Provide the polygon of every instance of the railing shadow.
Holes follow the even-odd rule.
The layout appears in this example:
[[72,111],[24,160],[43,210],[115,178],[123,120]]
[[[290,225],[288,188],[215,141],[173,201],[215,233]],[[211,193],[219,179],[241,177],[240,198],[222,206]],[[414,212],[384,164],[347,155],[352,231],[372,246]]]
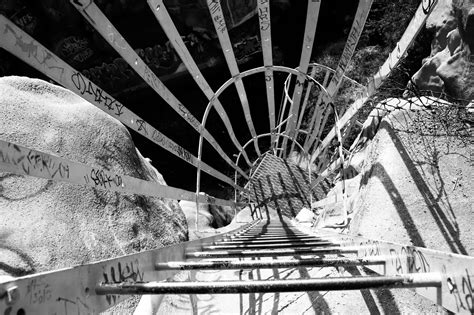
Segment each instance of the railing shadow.
[[[444,190],[445,185],[439,173],[438,174],[441,185],[438,189],[439,193],[436,199],[425,180],[418,170],[399,136],[396,134],[394,129],[390,127],[385,127],[395,147],[399,154],[425,203],[445,240],[452,252],[467,255],[467,251],[462,243],[459,239],[459,231],[455,222],[453,224],[439,204],[440,196],[445,195],[447,200],[447,195]],[[368,178],[375,168],[384,176],[380,177],[401,217],[403,224],[415,246],[426,247],[420,234],[416,231],[415,224],[407,208],[393,182],[389,177],[383,166],[377,163],[369,171],[364,177],[365,183],[367,182]],[[448,201],[448,212],[454,213]]]
[[[265,226],[262,227],[262,234],[269,230],[265,228],[272,223],[280,223],[282,230],[290,237],[296,235],[286,221],[289,219],[284,217],[288,215],[288,210],[282,207],[280,203],[282,199],[278,195],[271,176],[267,174],[266,178],[268,191],[264,188],[260,179],[257,180],[260,192],[256,191],[255,190],[256,202],[264,208],[267,215],[268,220]],[[306,292],[315,313],[319,313],[330,314],[331,312],[321,293],[317,291],[308,291]],[[249,295],[249,305],[254,304],[254,306],[249,307],[249,311],[252,310],[249,314],[256,314],[256,302],[260,303],[259,314],[262,312],[263,294],[260,294],[256,299],[254,295]],[[271,314],[278,314],[280,310],[280,293],[274,293]],[[307,268],[302,267],[298,268],[290,268],[299,272],[299,278],[303,279],[307,279],[311,278]],[[290,198],[285,198],[284,200],[288,205],[289,209],[295,209]],[[273,269],[273,278],[280,279],[280,273],[279,269]],[[285,184],[280,173],[279,175],[279,182],[282,188],[285,189]],[[273,204],[274,208],[270,209],[269,205]],[[272,212],[276,213],[276,217],[271,215]],[[296,260],[302,257],[300,256],[295,256]],[[258,279],[260,279],[260,274],[257,274]],[[262,196],[263,200],[257,197]],[[269,193],[270,197],[265,195]],[[255,184],[253,189],[256,189]]]

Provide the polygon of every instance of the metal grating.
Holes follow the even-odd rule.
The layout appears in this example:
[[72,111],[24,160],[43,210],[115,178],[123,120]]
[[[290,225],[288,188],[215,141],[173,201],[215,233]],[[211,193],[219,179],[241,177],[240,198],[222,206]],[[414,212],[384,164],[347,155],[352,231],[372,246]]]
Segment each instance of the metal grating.
[[250,192],[250,200],[261,207],[270,207],[277,210],[281,215],[285,215],[289,217],[294,217],[304,207],[310,207],[311,199],[316,200],[324,199],[330,187],[328,181],[322,181],[311,191],[311,182],[315,182],[317,175],[313,172],[310,181],[308,169],[304,169],[289,161],[267,153],[264,156],[246,187]]

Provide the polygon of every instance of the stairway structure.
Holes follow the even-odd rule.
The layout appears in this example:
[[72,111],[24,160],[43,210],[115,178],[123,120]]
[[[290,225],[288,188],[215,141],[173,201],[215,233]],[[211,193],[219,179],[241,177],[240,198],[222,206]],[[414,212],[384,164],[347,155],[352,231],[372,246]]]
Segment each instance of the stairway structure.
[[[473,312],[472,289],[474,258],[427,249],[390,243],[327,231],[307,229],[294,225],[290,219],[304,206],[311,206],[314,199],[324,203],[325,190],[324,179],[344,169],[347,151],[344,147],[347,134],[356,123],[355,116],[369,96],[374,94],[405,54],[437,2],[423,0],[394,51],[369,83],[358,100],[339,111],[332,101],[345,78],[344,73],[356,47],[373,0],[360,0],[355,19],[340,61],[335,70],[310,62],[321,1],[308,0],[305,31],[299,67],[295,69],[273,64],[272,51],[270,1],[256,0],[264,65],[243,72],[239,71],[219,0],[208,0],[208,6],[231,77],[216,91],[212,90],[185,45],[162,0],[148,0],[148,5],[185,66],[209,101],[202,120],[198,120],[160,80],[132,48],[92,0],[70,0],[71,4],[151,88],[167,102],[200,136],[197,155],[184,149],[66,63],[5,17],[0,15],[0,47],[7,51],[120,121],[126,126],[195,167],[197,171],[196,191],[192,192],[102,170],[107,177],[117,179],[100,187],[89,178],[92,168],[87,165],[28,148],[19,143],[11,143],[0,139],[0,170],[13,173],[84,185],[106,190],[237,207],[250,206],[261,210],[253,212],[253,221],[234,231],[172,246],[54,271],[35,274],[0,282],[0,314],[53,313],[97,313],[108,309],[134,294],[183,294],[315,291],[320,290],[358,290],[370,288],[409,288],[454,312]],[[321,266],[342,268],[354,265],[371,269],[378,275],[287,280],[226,281],[203,282],[175,282],[170,280],[176,272],[184,270],[232,269],[243,270],[288,268]],[[264,75],[268,108],[268,132],[257,135],[243,79],[258,74]],[[232,122],[218,98],[230,86],[235,86],[252,139],[238,139],[233,129]],[[234,188],[236,193],[233,201],[200,194],[201,172],[205,172],[224,184]],[[217,112],[238,154],[236,159],[222,147],[206,128],[206,122],[212,110]],[[206,141],[235,172],[234,179],[203,161],[203,146]],[[316,107],[312,112],[309,128],[302,129],[302,120],[308,113],[308,95],[313,88],[319,93]],[[302,167],[287,157],[296,150],[304,157],[307,167]],[[275,85],[274,74],[279,72],[288,74],[287,84],[281,87]],[[272,207],[281,215],[277,221],[261,214],[264,207]],[[275,103],[275,93],[283,93],[284,103],[278,108]],[[335,142],[336,150],[332,159],[327,158],[328,148]],[[46,165],[63,165],[62,171],[52,172]],[[248,153],[249,147],[258,155],[256,160]],[[315,79],[316,71],[323,72],[322,80]],[[265,137],[270,139],[270,146],[263,147]]]

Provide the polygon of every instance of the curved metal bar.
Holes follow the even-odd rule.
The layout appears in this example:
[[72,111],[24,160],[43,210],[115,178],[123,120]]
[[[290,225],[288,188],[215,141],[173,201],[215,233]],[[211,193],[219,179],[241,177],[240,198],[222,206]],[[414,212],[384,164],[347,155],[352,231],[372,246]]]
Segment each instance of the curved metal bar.
[[[332,102],[332,98],[324,86],[325,85],[318,82],[314,79],[309,83],[317,82],[318,87],[319,86],[320,90],[324,92],[325,93],[320,94],[317,104],[322,100],[326,102],[326,103],[330,103]],[[300,127],[301,121],[299,118],[297,127],[294,135],[298,135]],[[286,147],[286,141],[284,141],[282,145],[282,147]],[[291,147],[290,152],[294,149],[294,142]],[[301,117],[302,117],[304,113],[302,110],[300,118]],[[287,82],[291,75],[292,74],[289,74],[287,80]],[[313,116],[316,115],[316,109]],[[309,151],[309,147],[305,149]],[[302,105],[306,106],[306,103]],[[286,91],[285,89],[285,93],[287,93]],[[287,88],[286,85],[285,88]]]
[[[334,73],[337,71],[325,65],[324,65],[314,62],[309,65],[310,69],[312,67],[316,67],[323,68],[326,70],[332,72],[330,73]],[[367,87],[360,83],[348,77],[344,74],[343,77],[344,79],[348,80],[352,83],[357,85],[367,90]]]
[[[325,70],[334,74],[337,71],[327,66],[317,63],[313,63],[309,64],[309,68],[312,68],[314,72],[314,68],[321,68]],[[342,75],[343,79],[347,80],[361,88],[365,89],[365,93],[361,97],[366,95],[367,93],[367,87],[360,83],[350,78],[345,75]],[[315,111],[311,120],[310,127],[308,130],[308,134],[311,134],[311,129],[312,131],[315,119],[317,112],[318,111]],[[297,127],[297,131],[300,128],[301,120],[302,115],[301,114],[300,119],[300,120]],[[310,149],[306,146],[307,140],[305,142],[305,147],[308,151]],[[318,103],[322,102],[320,98],[318,98],[318,102],[316,103]],[[323,82],[322,86],[323,86],[327,85]],[[290,153],[292,150],[291,148]]]
[[[214,95],[209,102],[205,110],[201,124],[200,129],[201,131],[199,140],[198,155],[197,177],[196,180],[196,195],[199,195],[200,191],[201,168],[200,165],[202,161],[203,134],[202,131],[205,130],[205,126],[210,110],[214,107],[214,103],[227,87],[238,80],[242,80],[243,78],[254,74],[271,70],[279,72],[284,72],[298,76],[303,76],[307,80],[309,80],[313,82],[324,90],[323,86],[313,78],[307,74],[300,71],[296,69],[288,68],[290,67],[278,66],[273,65],[271,66],[263,66],[251,69],[238,74],[234,76],[227,81],[216,91]],[[199,209],[199,202],[196,198],[196,208]],[[244,153],[244,150],[240,151]]]
[[[295,136],[298,136],[300,129],[304,116],[308,102],[311,90],[312,90],[313,86],[312,82],[309,82],[305,92],[305,95],[302,103],[300,112],[301,112],[297,120]],[[313,67],[310,73],[310,77],[314,77],[316,72],[316,68],[314,67]],[[290,148],[290,155],[294,148],[294,142],[293,142]],[[303,92],[303,91],[304,90],[300,91]]]
[[[202,118],[201,128],[204,130],[207,119],[211,109],[214,107],[214,103],[223,91],[228,87],[234,82],[248,76],[258,73],[266,71],[269,69],[279,72],[284,72],[295,75],[300,76],[304,76],[306,79],[311,81],[319,86],[324,90],[324,86],[323,88],[322,85],[309,75],[298,70],[282,66],[263,66],[254,68],[241,73],[238,75],[233,77],[227,81],[219,88],[211,99],[206,108]],[[201,134],[200,138],[200,142],[198,154],[198,159],[202,159],[202,139],[203,135]]]

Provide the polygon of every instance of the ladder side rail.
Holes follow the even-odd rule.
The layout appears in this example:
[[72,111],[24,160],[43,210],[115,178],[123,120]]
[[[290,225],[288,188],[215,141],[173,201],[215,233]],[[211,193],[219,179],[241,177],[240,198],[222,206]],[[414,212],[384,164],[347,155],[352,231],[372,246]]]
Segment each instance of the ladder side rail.
[[32,149],[16,144],[2,140],[0,140],[0,169],[6,171],[21,175],[32,176],[58,181],[87,186],[108,191],[137,194],[155,197],[168,198],[178,200],[182,200],[195,201],[197,197],[201,202],[218,205],[235,207],[239,205],[231,201],[216,198],[209,196],[197,195],[192,192],[146,180],[106,170],[100,167],[92,166],[69,160],[55,155]]
[[[272,47],[270,9],[270,0],[257,0],[257,6],[259,22],[261,45],[262,46],[263,62],[264,66],[272,66],[273,62]],[[265,78],[267,101],[269,116],[269,123],[270,131],[275,130],[275,106],[274,83],[273,71],[270,69],[265,71]],[[272,136],[270,141],[274,144],[275,136]]]
[[21,313],[20,309],[26,314],[38,313],[43,314],[63,314],[67,313],[92,314],[100,313],[129,298],[123,295],[97,295],[95,289],[101,282],[110,283],[156,281],[166,280],[174,275],[178,271],[157,271],[155,267],[157,263],[179,260],[184,261],[188,250],[201,247],[205,243],[211,242],[221,239],[223,236],[248,229],[257,224],[257,220],[229,232],[161,248],[67,268],[14,278],[0,283],[0,291],[17,298],[9,303],[7,296],[0,298],[0,311],[2,315],[7,309],[14,314]]
[[344,48],[340,59],[336,68],[335,74],[332,78],[327,89],[330,96],[333,97],[336,95],[343,80],[347,67],[351,60],[358,43],[367,19],[373,0],[359,0],[359,2],[355,17]]
[[[38,42],[2,15],[0,15],[0,28],[4,29],[1,35],[0,47],[12,54],[39,71],[84,99],[130,128],[184,161],[196,167],[199,163],[198,159],[188,151],[160,132],[107,93]],[[233,181],[220,172],[205,164],[203,170],[212,176],[221,179],[228,183]],[[21,49],[24,45],[29,45],[34,48],[34,53]]]
[[381,86],[384,81],[390,74],[392,70],[396,67],[407,52],[410,47],[425,24],[428,17],[431,13],[438,3],[438,0],[422,0],[413,17],[401,38],[397,43],[396,46],[382,66],[378,70],[376,74],[372,77],[368,84],[368,94],[371,95]]
[[444,252],[436,250],[365,238],[359,236],[338,234],[341,240],[353,244],[353,246],[360,246],[366,248],[361,248],[358,253],[359,258],[375,256],[390,257],[384,267],[379,265],[372,265],[366,267],[378,273],[389,275],[419,273],[439,273],[442,277],[442,283],[441,292],[428,288],[420,288],[414,289],[417,293],[427,298],[451,311],[458,313],[472,313],[474,310],[474,306],[472,302],[472,283],[474,280],[474,257]]
[[[240,72],[237,63],[233,50],[232,44],[228,33],[223,11],[220,4],[220,0],[207,0],[208,7],[224,56],[232,77],[238,76]],[[257,155],[260,156],[261,154],[256,137],[256,133],[251,114],[248,99],[243,82],[241,79],[234,81],[243,109],[245,118],[252,137],[254,138],[254,145]]]
[[[202,74],[199,68],[191,55],[173,22],[162,0],[147,0],[148,3],[151,9],[178,55],[199,87],[209,100],[214,96],[214,92]],[[238,150],[242,152],[242,147],[237,139],[228,116],[219,100],[216,100],[215,105],[215,109],[221,118],[231,139]],[[244,157],[249,165],[251,164],[246,153],[244,151]]]
[[[307,73],[308,68],[314,42],[320,9],[321,1],[308,0],[308,3],[303,43],[300,60],[299,67],[298,66],[300,72]],[[292,99],[293,101],[290,107],[289,116],[291,116],[286,126],[285,133],[293,138],[295,136],[296,132],[295,128],[299,117],[299,110],[304,81],[300,81],[300,76],[296,77],[296,81]],[[281,155],[279,156],[286,156],[286,152],[287,138],[283,139]]]
[[[295,130],[297,131],[296,136],[298,138],[299,133],[303,132],[304,133],[306,131],[300,130],[301,126],[308,103],[309,97],[311,93],[311,91],[313,87],[314,86],[312,82],[308,82],[302,104],[301,111],[301,115],[299,115],[299,118]],[[310,73],[310,77],[314,77],[316,73],[316,67],[313,67]],[[292,152],[294,148],[294,144],[293,143],[290,150],[290,154]],[[317,107],[316,105],[315,110],[315,112]]]
[[[326,124],[326,120],[321,121],[323,114],[324,116],[326,106],[322,111],[317,106],[314,112],[308,129],[308,133],[305,139],[304,146],[306,150],[309,150],[317,139],[320,140],[320,127],[321,123]],[[335,70],[326,66],[317,63],[313,63],[309,66],[321,68],[326,70],[326,74],[323,81],[323,86],[326,87],[329,81],[329,74],[335,74]],[[363,85],[352,79],[344,75],[343,74],[343,79],[347,80],[353,84],[359,86],[365,90],[360,97],[367,94],[367,88]],[[321,104],[322,100],[322,95],[318,95],[318,98],[316,104]]]
[[[161,81],[156,75],[137,54],[103,13],[94,2],[87,0],[70,0],[71,4],[79,11],[90,24],[111,46],[131,67],[156,93],[162,97],[165,102],[179,114],[190,125],[198,132],[200,132],[200,123],[189,111],[171,92]],[[219,145],[216,140],[207,130],[203,130],[205,138],[226,162],[235,169],[236,167],[232,161]]]
[[[437,0],[431,0],[425,3],[427,1],[422,1],[404,33],[394,49],[385,62],[369,82],[367,90],[367,97],[362,98],[355,101],[344,114],[341,118],[341,122],[340,126],[342,129],[345,125],[358,111],[363,105],[367,98],[373,95],[382,84],[385,79],[389,76],[392,71],[399,63],[406,53],[425,24],[426,20],[437,4]],[[313,162],[325,146],[327,146],[335,136],[335,126],[332,129],[312,155],[311,162]]]
[[[352,26],[342,54],[335,71],[334,75],[331,80],[327,89],[330,96],[333,100],[338,91],[343,81],[345,72],[351,60],[358,43],[367,19],[373,0],[360,0]],[[327,120],[324,120],[320,128],[320,132],[316,140],[320,140],[322,130],[324,130]],[[344,108],[340,109],[334,109],[335,114],[340,114],[344,112]]]
[[[319,125],[321,121],[322,116],[325,110],[323,100],[323,95],[319,94],[317,99],[314,105],[315,108],[309,125],[308,132],[305,138],[304,145],[305,149],[309,151],[312,145],[315,140],[317,135],[317,131],[319,130]],[[325,75],[322,83],[325,88],[328,82],[331,71],[325,68]]]

